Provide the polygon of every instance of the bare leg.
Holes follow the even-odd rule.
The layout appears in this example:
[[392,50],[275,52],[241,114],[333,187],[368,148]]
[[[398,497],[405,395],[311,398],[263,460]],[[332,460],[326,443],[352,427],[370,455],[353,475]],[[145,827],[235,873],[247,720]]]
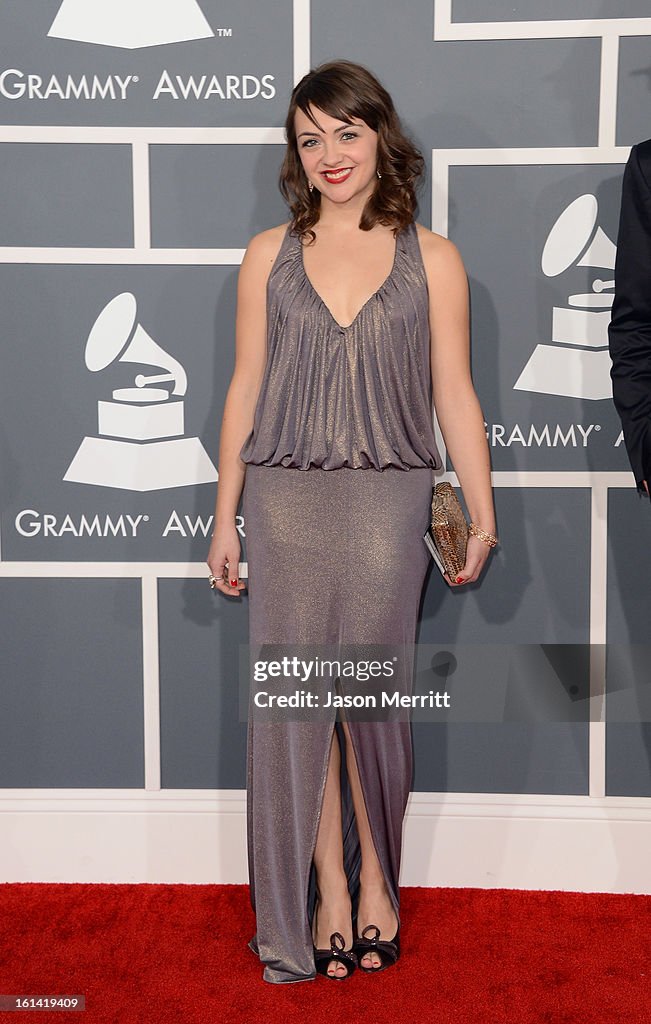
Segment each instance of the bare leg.
[[[359,936],[367,925],[374,924],[380,929],[382,939],[391,940],[397,931],[398,921],[387,888],[375,848],[371,833],[355,756],[347,723],[342,721],[346,742],[346,757],[348,777],[350,784],[361,851],[360,884],[357,924]],[[361,967],[376,968],[381,966],[381,961],[377,953],[367,953],[361,959]]]
[[[313,858],[316,872],[316,885],[317,897],[312,926],[313,941],[316,948],[330,948],[330,935],[337,930],[344,937],[346,950],[352,949],[352,934],[351,903],[343,859],[343,844],[340,782],[341,754],[336,728],[333,734],[318,834]],[[327,970],[329,975],[343,976],[347,973],[344,965],[334,960],[329,963]]]

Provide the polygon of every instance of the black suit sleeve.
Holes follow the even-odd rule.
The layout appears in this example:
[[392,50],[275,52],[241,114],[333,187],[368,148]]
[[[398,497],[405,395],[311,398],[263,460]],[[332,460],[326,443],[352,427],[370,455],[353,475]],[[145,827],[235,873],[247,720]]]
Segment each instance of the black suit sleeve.
[[651,171],[651,140],[632,147],[624,172],[615,271],[615,293],[609,330],[609,349],[612,362],[611,375],[614,403],[621,420],[626,448],[639,493],[646,495],[642,481],[647,480],[651,490],[651,192],[647,178]]

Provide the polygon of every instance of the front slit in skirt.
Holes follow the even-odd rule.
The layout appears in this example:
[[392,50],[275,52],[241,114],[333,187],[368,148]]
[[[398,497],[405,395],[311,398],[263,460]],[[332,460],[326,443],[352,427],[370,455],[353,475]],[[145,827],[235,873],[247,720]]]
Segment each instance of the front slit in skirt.
[[[249,464],[244,479],[243,508],[248,568],[249,633],[251,648],[266,644],[392,644],[405,649],[404,671],[411,675],[420,597],[430,558],[422,538],[430,519],[432,472],[428,467],[369,469],[306,470]],[[315,979],[311,926],[316,896],[313,857],[322,806],[333,729],[337,728],[342,751],[341,791],[344,859],[355,920],[359,885],[360,849],[345,761],[344,731],[333,707],[330,720],[258,721],[249,715],[247,738],[247,830],[250,897],[256,918],[256,932],[248,945],[264,964],[263,979],[274,984]],[[399,921],[399,880],[403,818],[411,787],[413,766],[410,722],[401,714],[401,720],[362,721],[351,717],[348,722],[372,837],[396,915]],[[403,681],[403,690],[410,692],[411,680]]]

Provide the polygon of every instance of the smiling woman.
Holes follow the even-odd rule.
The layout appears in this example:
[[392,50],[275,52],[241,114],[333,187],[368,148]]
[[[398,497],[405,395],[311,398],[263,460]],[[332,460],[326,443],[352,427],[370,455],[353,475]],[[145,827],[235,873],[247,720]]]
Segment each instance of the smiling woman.
[[317,238],[312,228],[321,219],[321,191],[329,201],[338,195],[325,186],[345,182],[350,185],[345,198],[359,189],[364,179],[368,192],[359,220],[359,231],[370,231],[377,223],[398,229],[412,222],[416,204],[414,189],[425,167],[422,156],[403,130],[390,95],[367,70],[351,62],[332,62],[346,72],[338,81],[324,73],[314,77],[308,90],[294,90],[285,125],[287,146],[280,174],[280,190],[292,210],[295,231],[313,241]]
[[[241,553],[234,522],[241,493],[247,542],[250,640],[253,649],[278,644],[291,656],[304,644],[323,646],[324,652],[369,644],[397,663],[394,690],[400,699],[410,696],[418,609],[429,558],[422,538],[430,518],[432,471],[443,466],[433,430],[432,398],[473,519],[489,536],[494,520],[485,427],[469,372],[467,282],[460,256],[452,243],[415,223],[416,189],[424,159],[403,131],[389,94],[367,69],[347,61],[334,61],[309,72],[293,90],[286,121],[287,146],[279,183],[290,210],[291,221],[257,235],[247,248],[239,276],[235,368],[222,421],[215,529],[207,561],[217,589],[227,596],[239,594],[242,584],[226,567],[236,567]],[[343,981],[358,967],[371,973],[392,966],[400,955],[399,879],[403,821],[413,773],[410,721],[346,716],[347,679],[338,677],[342,701],[329,700],[330,717],[262,722],[248,714],[247,813],[250,892],[257,930],[248,944],[264,965],[263,979],[274,984],[310,980],[318,973]],[[459,583],[477,580],[491,549],[474,535]]]

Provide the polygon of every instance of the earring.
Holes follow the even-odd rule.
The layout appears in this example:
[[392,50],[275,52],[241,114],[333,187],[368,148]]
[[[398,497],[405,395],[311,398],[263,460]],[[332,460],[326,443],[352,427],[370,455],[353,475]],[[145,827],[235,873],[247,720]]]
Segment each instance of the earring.
[[381,179],[382,176],[379,170],[376,171],[378,179]]
[[308,181],[308,186],[310,193],[313,191],[314,187],[314,185],[312,181]]

